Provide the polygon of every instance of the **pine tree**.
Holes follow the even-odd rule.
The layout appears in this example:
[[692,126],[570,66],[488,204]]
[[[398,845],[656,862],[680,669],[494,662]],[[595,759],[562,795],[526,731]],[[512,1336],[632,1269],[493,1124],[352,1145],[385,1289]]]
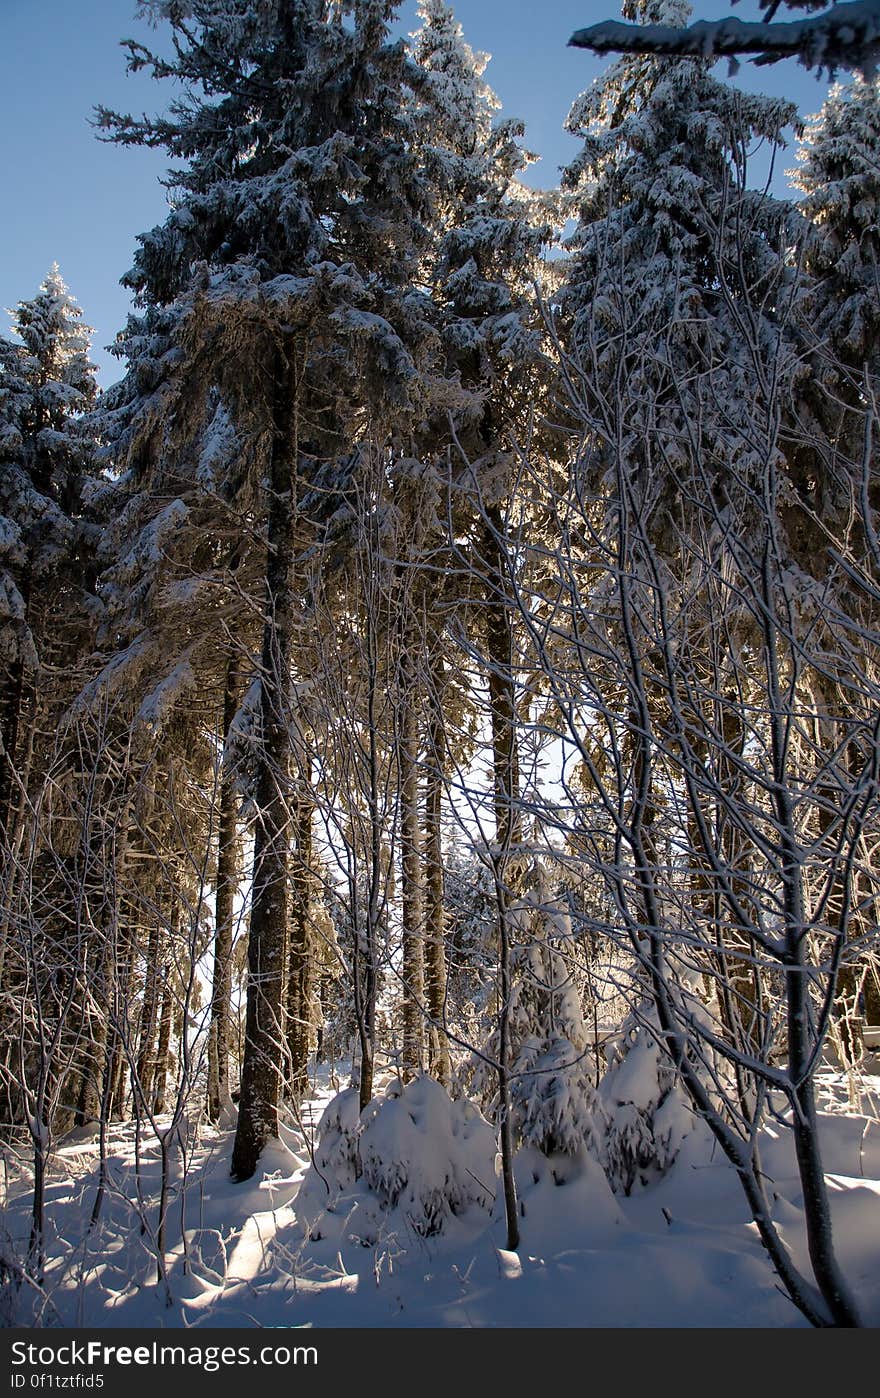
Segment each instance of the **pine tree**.
[[808,266],[817,285],[809,300],[817,340],[827,340],[850,368],[875,365],[880,332],[880,296],[877,289],[878,239],[878,208],[880,188],[877,163],[879,94],[878,81],[855,77],[851,84],[832,87],[820,111],[806,123],[798,154],[799,168],[791,173],[803,195],[801,209],[815,229],[807,254]]
[[[803,263],[809,279],[803,291],[801,310],[806,364],[797,401],[800,436],[795,462],[797,492],[811,514],[827,522],[845,520],[854,501],[861,509],[865,387],[875,381],[880,365],[880,295],[877,278],[880,247],[877,224],[880,183],[877,172],[879,103],[877,82],[856,77],[850,85],[833,87],[821,110],[806,124],[798,155],[799,167],[789,173],[803,194],[800,209],[808,221]],[[801,522],[798,542],[805,557],[824,550],[823,537],[806,516]],[[868,498],[873,509],[877,504],[869,483]]]
[[[0,959],[6,983],[27,982],[27,963],[46,928],[45,967],[30,966],[34,991],[62,965],[81,974],[85,947],[70,938],[63,909],[73,875],[66,861],[77,777],[76,743],[65,752],[60,729],[64,713],[80,681],[92,636],[93,539],[82,501],[93,465],[93,442],[82,421],[95,396],[94,367],[89,360],[89,329],[55,266],[34,299],[21,302],[12,317],[18,339],[0,341],[0,847],[3,895]],[[8,1082],[17,1077],[10,1067],[12,1038],[4,1042],[2,1060]],[[47,1003],[43,1007],[50,1036],[59,1025]],[[41,827],[30,813],[27,833],[24,814],[40,807],[43,817]]]
[[[741,93],[714,78],[706,62],[626,58],[574,103],[566,127],[583,140],[583,150],[563,174],[580,219],[569,244],[572,254],[561,299],[568,343],[583,374],[583,391],[603,401],[620,373],[634,403],[645,400],[644,417],[626,423],[628,454],[637,462],[640,442],[651,442],[647,413],[663,412],[656,424],[674,464],[685,459],[689,443],[688,423],[698,423],[706,438],[747,441],[759,370],[738,316],[738,307],[754,307],[760,351],[774,357],[795,278],[786,255],[798,225],[789,205],[745,186],[745,161],[750,139],[782,146],[784,127],[795,120],[795,109],[786,101]],[[664,497],[663,474],[653,481],[643,461],[636,481],[655,533],[676,528],[676,500]],[[676,0],[637,6],[644,18],[683,20],[688,10]],[[621,366],[622,336],[633,346]],[[717,451],[717,460],[728,461],[731,452]],[[646,355],[644,348],[652,339],[657,351]],[[743,452],[739,469],[748,469]]]
[[46,1172],[55,1130],[69,1115],[62,1110],[69,1069],[80,1049],[82,1030],[80,1015],[88,995],[85,975],[92,935],[76,916],[75,869],[65,842],[68,798],[75,783],[76,745],[65,751],[61,723],[90,641],[91,539],[83,517],[82,492],[92,464],[90,435],[81,430],[81,417],[95,399],[95,369],[89,359],[89,330],[55,265],[32,300],[20,301],[12,318],[17,340],[0,342],[0,889],[0,963],[7,997],[0,1029],[0,1066],[8,1107],[7,1122],[28,1122],[33,1154],[34,1189],[28,1266],[35,1277],[42,1276]]

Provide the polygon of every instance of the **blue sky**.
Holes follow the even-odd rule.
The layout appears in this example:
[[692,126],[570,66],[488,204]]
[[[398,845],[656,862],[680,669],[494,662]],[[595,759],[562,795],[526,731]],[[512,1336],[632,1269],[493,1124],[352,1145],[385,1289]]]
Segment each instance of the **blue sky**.
[[[0,222],[0,308],[32,296],[54,260],[59,262],[64,277],[96,331],[94,352],[105,385],[118,376],[118,364],[104,349],[124,323],[131,302],[118,280],[131,264],[137,234],[162,221],[167,204],[160,181],[166,162],[160,153],[115,147],[99,141],[89,122],[95,103],[133,112],[161,110],[167,103],[170,89],[145,75],[127,76],[119,41],[127,36],[149,41],[152,31],[134,20],[135,0],[0,0],[0,118],[4,217]],[[543,156],[534,180],[549,185],[578,146],[561,128],[572,101],[603,70],[604,62],[565,46],[573,29],[615,15],[615,0],[458,0],[455,9],[471,45],[494,55],[486,75],[509,112],[526,120],[528,145]],[[820,105],[826,86],[790,61],[762,71],[743,64],[741,82],[750,88],[784,94],[809,113]],[[725,0],[696,0],[695,13],[711,19],[726,12]],[[401,30],[415,29],[416,0],[401,5]],[[749,18],[748,5],[740,5],[736,13]]]

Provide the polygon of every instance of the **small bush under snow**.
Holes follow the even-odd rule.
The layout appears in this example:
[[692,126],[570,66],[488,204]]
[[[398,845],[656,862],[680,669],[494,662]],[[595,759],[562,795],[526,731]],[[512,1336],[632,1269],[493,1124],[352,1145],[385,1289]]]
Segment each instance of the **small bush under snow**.
[[359,1093],[356,1088],[348,1088],[337,1094],[328,1104],[321,1117],[318,1127],[318,1144],[315,1151],[314,1163],[317,1168],[328,1180],[332,1192],[336,1193],[354,1183],[360,1174],[357,1140],[360,1122]]
[[305,1175],[296,1203],[296,1214],[314,1239],[326,1236],[335,1219],[355,1227],[369,1219],[370,1234],[380,1218],[388,1223],[393,1215],[423,1238],[441,1234],[451,1218],[462,1216],[474,1207],[489,1212],[495,1199],[495,1132],[473,1105],[462,1099],[453,1101],[439,1083],[424,1075],[404,1086],[398,1082],[373,1099],[359,1116],[357,1093],[351,1089],[336,1096],[322,1115],[313,1166]]
[[672,1065],[660,1047],[655,1010],[644,1005],[638,1015],[632,1015],[624,1022],[620,1043],[613,1050],[609,1069],[600,1083],[598,1095],[604,1111],[605,1127],[601,1157],[613,1190],[629,1195],[637,1180],[644,1184],[665,1172],[675,1160],[682,1142],[693,1124],[693,1118]]
[[386,1209],[400,1209],[416,1232],[426,1237],[441,1232],[448,1218],[461,1214],[474,1204],[486,1209],[492,1205],[495,1192],[495,1133],[476,1108],[464,1099],[452,1101],[442,1086],[428,1076],[420,1076],[403,1088],[395,1087],[369,1104],[362,1115],[359,1148],[364,1181]]
[[598,1154],[600,1133],[597,1129],[596,1095],[588,1076],[593,1062],[565,1036],[555,1035],[545,1038],[531,1036],[522,1043],[511,1071],[510,1092],[511,1108],[518,1136],[524,1146],[533,1146],[548,1156],[565,1153],[575,1157],[585,1146]]
[[[538,857],[522,872],[523,894],[507,911],[514,944],[511,954],[512,985],[508,1029],[510,1111],[512,1132],[516,1144],[536,1148],[548,1156],[597,1148],[596,1095],[590,1080],[593,1061],[577,978],[570,917],[562,901],[554,893],[550,873]],[[491,1115],[499,1111],[497,1074],[492,1064],[500,1055],[500,1031],[496,1028],[469,1074],[474,1089]]]

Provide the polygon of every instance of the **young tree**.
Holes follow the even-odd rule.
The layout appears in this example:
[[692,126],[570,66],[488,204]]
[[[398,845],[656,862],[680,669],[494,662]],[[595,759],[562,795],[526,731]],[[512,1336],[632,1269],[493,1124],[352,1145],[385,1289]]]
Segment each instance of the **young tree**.
[[[828,919],[829,898],[850,906],[851,874],[872,791],[871,676],[859,662],[845,744],[829,760],[811,738],[811,685],[819,675],[850,673],[854,629],[840,621],[840,572],[811,579],[796,562],[784,507],[792,497],[782,416],[798,367],[792,323],[800,284],[788,247],[798,228],[790,209],[747,187],[745,155],[753,135],[779,144],[788,104],[733,93],[711,78],[706,62],[622,60],[605,86],[576,102],[570,122],[586,141],[569,179],[583,182],[581,214],[565,296],[567,390],[583,429],[559,521],[563,605],[536,622],[560,716],[610,821],[611,839],[590,846],[651,986],[662,1045],[740,1176],[762,1238],[792,1300],[816,1323],[856,1324],[858,1311],[835,1259],[816,1125],[813,1081],[839,965],[842,930]],[[806,1235],[819,1299],[786,1254],[764,1199],[755,1143],[769,1086],[785,1092],[804,1191]],[[777,1015],[786,1027],[787,1067],[780,1072],[769,1058]],[[692,992],[698,970],[713,987],[708,1023]],[[809,829],[826,802],[833,851]],[[551,658],[544,636],[561,637],[568,643]],[[822,988],[812,1005],[807,981]]]

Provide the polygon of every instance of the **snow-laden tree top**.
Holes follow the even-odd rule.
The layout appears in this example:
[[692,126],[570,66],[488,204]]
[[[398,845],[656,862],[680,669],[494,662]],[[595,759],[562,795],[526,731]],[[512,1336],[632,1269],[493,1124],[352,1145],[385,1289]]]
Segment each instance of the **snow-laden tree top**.
[[36,415],[40,426],[59,429],[62,419],[91,405],[95,395],[95,368],[89,358],[92,330],[83,322],[82,312],[67,287],[55,262],[33,299],[20,301],[15,311],[10,311],[16,336],[21,343],[17,356],[18,370],[27,384],[32,400],[31,413]]
[[[616,52],[643,53],[714,58],[753,54],[757,64],[768,64],[793,56],[805,67],[833,74],[837,69],[858,70],[869,76],[875,71],[880,53],[880,0],[850,0],[846,3],[834,4],[821,14],[802,19],[774,22],[781,0],[762,0],[763,21],[745,22],[731,15],[715,21],[700,20],[684,28],[644,12],[639,17],[649,22],[631,25],[609,20],[574,32],[569,42],[572,46],[590,49],[598,53]],[[790,8],[813,10],[822,8],[822,0],[784,0]]]
[[819,335],[828,336],[838,355],[857,372],[867,363],[876,367],[880,318],[880,287],[877,280],[880,257],[880,78],[869,81],[857,77],[852,83],[832,87],[821,109],[806,125],[802,147],[798,152],[799,168],[788,173],[804,196],[801,207],[815,229],[809,248],[808,267],[818,282],[814,294],[814,328]]
[[488,139],[492,112],[500,108],[500,101],[481,77],[489,61],[489,54],[473,51],[465,41],[462,29],[451,8],[444,0],[420,0],[418,14],[423,24],[413,36],[413,57],[425,72],[425,79],[438,133],[457,151],[473,154],[479,143]]

